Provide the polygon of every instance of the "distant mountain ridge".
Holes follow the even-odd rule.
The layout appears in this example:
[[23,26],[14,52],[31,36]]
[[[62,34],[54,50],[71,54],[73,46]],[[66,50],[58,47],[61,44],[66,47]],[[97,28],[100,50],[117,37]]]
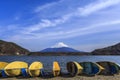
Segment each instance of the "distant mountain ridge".
[[29,54],[29,50],[26,49],[21,47],[21,46],[18,45],[12,42],[8,42],[1,40],[0,41],[0,55],[25,55]]
[[116,44],[112,46],[107,47],[99,49],[97,49],[91,52],[92,55],[120,55],[120,43]]
[[47,48],[43,50],[39,51],[42,52],[81,52],[72,48],[66,47],[60,47],[58,48]]
[[[74,48],[71,48],[67,45],[61,42],[57,44],[53,47],[51,48],[47,48],[43,50],[35,52],[28,52],[30,51],[26,49],[21,47],[21,46],[18,45],[12,42],[8,42],[6,41],[0,40],[0,55],[34,55],[41,56],[41,55],[45,56],[49,55],[47,56],[54,56],[54,55],[58,56],[67,55],[65,56],[74,55],[120,55],[120,43],[116,44],[112,46],[104,47],[106,48],[97,49],[91,52],[85,52],[73,49]],[[43,54],[46,53],[48,54]]]

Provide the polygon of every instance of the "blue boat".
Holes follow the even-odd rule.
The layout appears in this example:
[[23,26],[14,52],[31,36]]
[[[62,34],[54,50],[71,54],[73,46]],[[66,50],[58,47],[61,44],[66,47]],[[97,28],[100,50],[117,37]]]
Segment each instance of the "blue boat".
[[95,75],[100,73],[104,68],[98,64],[91,62],[82,62],[78,63],[83,67],[83,69],[82,73],[86,75]]
[[108,75],[111,74],[109,75],[113,74],[111,75],[118,74],[120,70],[120,68],[119,64],[115,63],[116,62],[105,61],[101,61],[99,62],[95,62],[100,65],[105,69],[103,70],[102,70],[100,74]]

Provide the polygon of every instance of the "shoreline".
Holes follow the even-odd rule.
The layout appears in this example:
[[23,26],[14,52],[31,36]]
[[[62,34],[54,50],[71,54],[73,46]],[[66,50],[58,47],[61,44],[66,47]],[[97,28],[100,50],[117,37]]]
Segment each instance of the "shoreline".
[[17,77],[12,77],[8,78],[10,77],[6,78],[1,78],[0,76],[0,80],[120,80],[120,74],[118,75],[103,75],[89,76],[84,76],[82,75],[73,77],[61,76],[49,78],[33,77],[29,78]]

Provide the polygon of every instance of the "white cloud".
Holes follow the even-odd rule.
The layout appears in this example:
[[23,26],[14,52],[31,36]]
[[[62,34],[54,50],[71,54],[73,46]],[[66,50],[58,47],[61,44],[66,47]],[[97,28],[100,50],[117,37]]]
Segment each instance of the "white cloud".
[[52,32],[37,33],[32,33],[29,35],[21,34],[23,35],[20,34],[13,36],[12,39],[42,39],[40,38],[44,39],[42,38],[47,39],[60,39],[69,38],[73,37],[86,35],[91,34],[100,33],[108,31],[120,30],[120,27],[118,26],[114,27],[113,25],[117,25],[120,24],[120,20],[116,20],[114,21],[107,21],[109,22],[100,23],[92,25],[86,26],[82,28],[80,28],[69,30],[60,31]]
[[[63,15],[62,14],[60,18],[51,20],[47,19],[43,19],[39,22],[37,24],[31,25],[22,30],[21,29],[21,33],[17,35],[14,35],[18,37],[18,38],[24,35],[25,36],[27,36],[23,38],[27,39],[31,39],[34,38],[32,39],[47,37],[47,38],[49,37],[60,38],[75,37],[73,36],[84,35],[94,33],[105,31],[110,30],[110,29],[105,29],[104,31],[104,27],[102,30],[102,26],[105,27],[105,25],[110,25],[119,24],[120,21],[118,20],[109,22],[109,21],[105,23],[105,21],[103,24],[103,22],[99,24],[93,25],[92,25],[89,27],[80,28],[66,31],[59,31],[53,32],[39,33],[35,33],[35,31],[38,31],[44,28],[53,27],[55,27],[59,25],[60,24],[64,23],[72,18],[72,17],[77,16],[82,16],[89,15],[99,10],[102,10],[103,9],[117,4],[120,3],[120,0],[109,0],[103,1],[105,0],[101,0],[97,2],[95,2],[86,6],[81,9],[81,7],[76,10],[76,12],[73,12]],[[53,4],[46,5],[47,8],[47,6],[51,6],[54,5],[54,2]],[[95,29],[100,28],[100,30],[98,31]],[[44,8],[46,7],[43,7],[41,8],[40,9],[40,10]],[[112,30],[113,28],[111,27]],[[55,5],[56,4],[57,4],[56,2]]]
[[73,37],[86,35],[91,34],[100,33],[109,31],[120,30],[120,27],[117,25],[120,24],[120,20],[116,20],[114,21],[110,21],[102,23],[95,24],[93,25],[89,25],[87,28],[87,26],[83,28],[79,28],[67,31],[62,32],[64,33],[59,33],[59,34],[55,36],[57,37],[53,37],[56,39],[57,38],[68,38]]
[[[29,27],[26,28],[28,29],[24,29],[26,30],[22,32],[26,32],[31,33],[31,32],[40,30],[44,28],[50,27],[54,27],[60,24],[64,23],[72,18],[72,17],[77,16],[83,16],[91,14],[99,10],[112,6],[117,4],[120,3],[120,0],[113,0],[115,1],[111,0],[109,0],[103,1],[105,0],[100,0],[97,2],[95,2],[88,5],[82,8],[81,7],[79,8],[78,9],[76,12],[73,12],[63,15],[58,19],[51,20],[47,19],[42,19],[42,21],[34,25],[32,25]],[[37,7],[39,8],[35,11],[41,11],[39,10],[43,9],[47,7],[51,7],[50,6],[58,4],[60,2],[52,2],[54,3],[47,4],[41,7]]]
[[35,10],[35,12],[41,12],[39,11],[46,9],[44,8],[48,8],[54,5],[58,4],[58,2],[51,2],[53,3],[48,3],[42,6],[38,6]]
[[23,31],[20,31],[24,34],[30,34],[35,31],[41,30],[41,29],[50,27],[54,27],[60,24],[64,23],[72,16],[74,15],[72,14],[68,14],[66,15],[65,15],[58,19],[50,20],[46,19],[42,19],[41,22],[38,23],[27,27],[28,28],[23,29]]
[[99,10],[101,10],[108,7],[115,5],[120,3],[120,0],[99,0],[99,1],[86,6],[83,8],[78,8],[78,11],[80,11],[80,15],[84,16],[87,15],[88,15],[95,12]]
[[43,28],[52,27],[56,25],[56,23],[51,22],[51,21],[46,19],[42,19],[41,22],[38,23],[25,28],[25,30],[24,28],[22,32],[21,30],[22,34],[30,34],[35,31],[41,30]]

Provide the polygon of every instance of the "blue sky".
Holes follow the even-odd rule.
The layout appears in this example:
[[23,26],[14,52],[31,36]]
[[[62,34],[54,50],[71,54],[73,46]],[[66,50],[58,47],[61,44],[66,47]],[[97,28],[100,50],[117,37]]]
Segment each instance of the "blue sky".
[[59,42],[62,42],[68,45],[73,48],[83,51],[91,51],[95,49],[104,47],[115,44],[120,42],[120,0],[1,0],[0,3],[0,39],[14,42],[22,46],[23,47],[28,49],[32,51],[38,51],[43,49],[47,47],[53,46],[55,44]]

